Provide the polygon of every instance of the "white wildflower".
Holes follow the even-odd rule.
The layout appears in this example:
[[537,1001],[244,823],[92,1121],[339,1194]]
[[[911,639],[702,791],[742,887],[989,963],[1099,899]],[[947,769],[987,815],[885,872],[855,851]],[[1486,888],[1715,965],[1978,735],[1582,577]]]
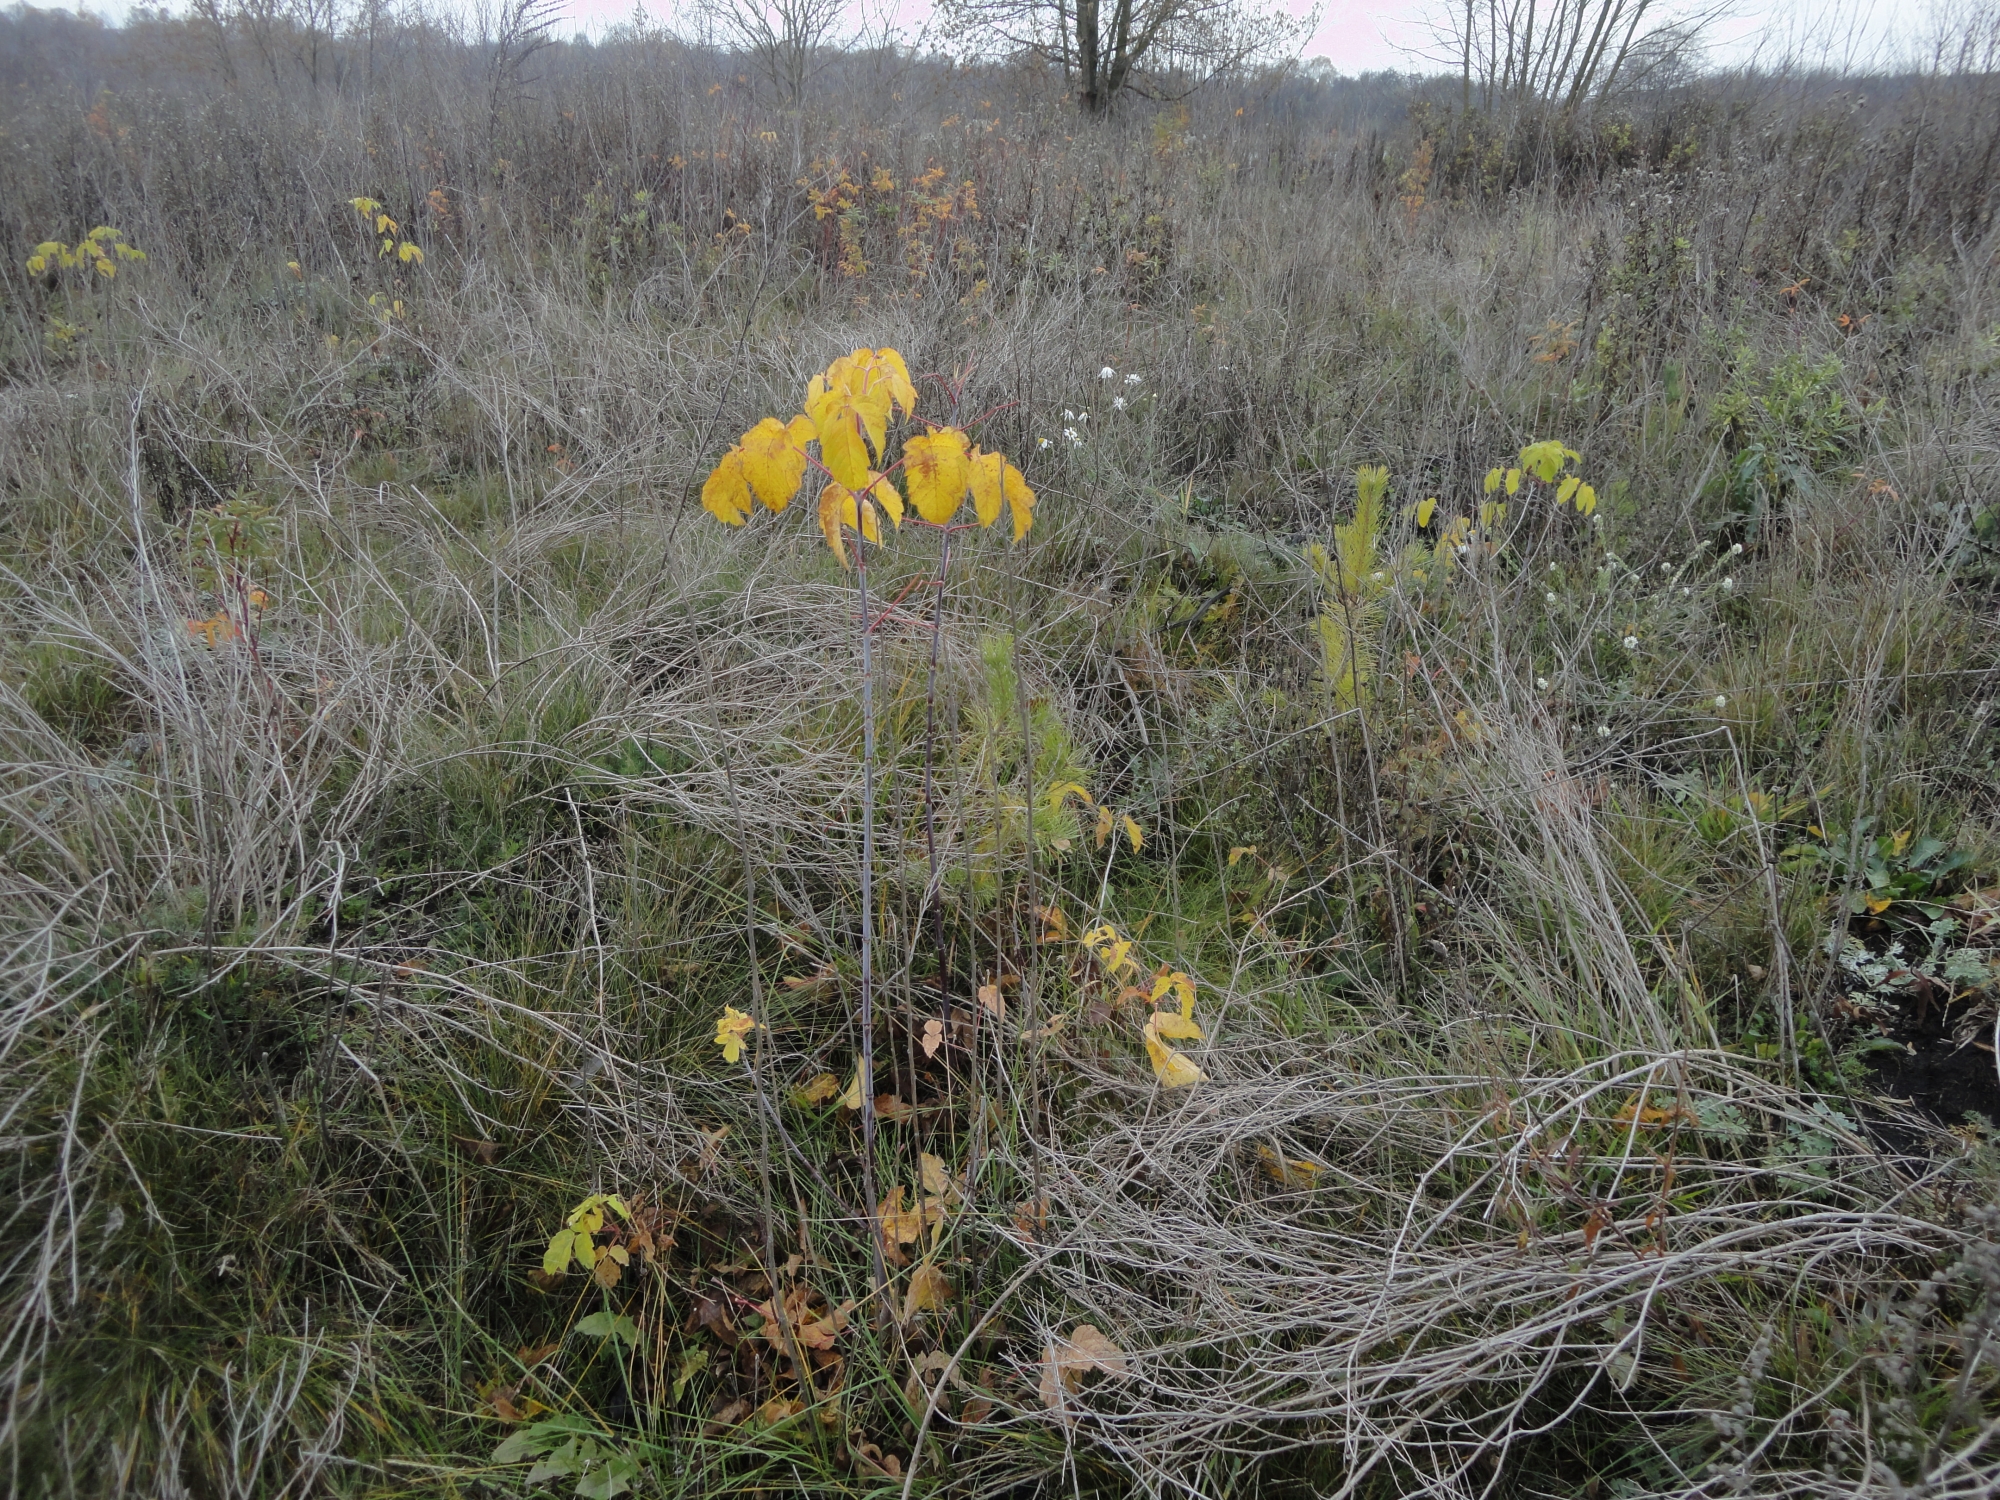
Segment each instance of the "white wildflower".
[[1083,446],[1084,438],[1074,426],[1064,428],[1064,436],[1073,447]]
[[1721,585],[1724,590],[1733,592],[1735,585],[1735,581],[1733,576],[1725,576],[1722,581]]
[[1123,411],[1126,407],[1126,399],[1122,396],[1118,396],[1114,398],[1112,403],[1114,410]]
[[1130,372],[1125,377],[1125,382],[1128,386],[1140,384],[1143,378],[1136,372]]
[[1726,695],[1722,694],[1717,694],[1713,700],[1714,706],[1717,710],[1721,710],[1726,707],[1728,701]]
[[1639,644],[1637,636],[1628,634],[1623,639],[1623,645],[1626,650],[1631,651],[1635,651]]
[[1558,602],[1558,595],[1553,591],[1548,591],[1545,596],[1546,602],[1552,605]]
[[1744,549],[1741,543],[1733,543],[1729,549],[1729,556],[1737,556],[1742,554]]
[[1538,690],[1547,691],[1551,685],[1548,678],[1538,676],[1535,680],[1535,684]]
[[1100,380],[1108,381],[1115,378],[1116,372],[1113,367],[1108,365],[1101,368],[1099,375]]
[[1038,439],[1037,444],[1038,450],[1047,450],[1051,445],[1051,441],[1048,437],[1044,436]]
[[1608,739],[1611,734],[1611,728],[1607,725],[1600,725],[1597,731],[1599,739]]

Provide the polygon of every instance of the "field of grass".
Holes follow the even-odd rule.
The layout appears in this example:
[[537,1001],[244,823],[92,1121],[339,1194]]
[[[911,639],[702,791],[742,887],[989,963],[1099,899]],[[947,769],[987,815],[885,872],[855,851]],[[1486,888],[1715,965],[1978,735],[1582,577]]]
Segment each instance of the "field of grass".
[[[328,42],[144,19],[121,33],[17,10],[0,27],[0,1411],[8,1492],[40,1497],[912,1495],[1987,1496],[2000,1481],[2000,734],[2000,159],[1994,74],[1701,81],[1577,120],[1487,117],[1397,80],[1255,79],[1087,123],[1038,72],[852,54],[784,109],[735,61],[649,34],[510,57],[416,21]],[[738,436],[853,349],[901,350],[925,421],[958,421],[1019,464],[1039,498],[1028,534],[901,525],[870,549],[867,703],[855,572],[831,555],[806,500],[732,530],[702,509],[702,481]],[[1141,1032],[1177,973],[1191,985],[1193,1085],[1164,1088]],[[846,1094],[865,1049],[874,1066],[873,1151]],[[727,1006],[757,1022],[733,1063],[716,1039]]]

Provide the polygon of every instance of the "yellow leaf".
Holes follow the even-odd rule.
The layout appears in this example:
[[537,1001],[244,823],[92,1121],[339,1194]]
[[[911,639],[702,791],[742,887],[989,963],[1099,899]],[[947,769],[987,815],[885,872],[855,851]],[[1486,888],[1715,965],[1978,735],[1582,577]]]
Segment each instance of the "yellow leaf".
[[1003,505],[1005,460],[1001,454],[984,452],[975,448],[970,459],[970,483],[978,524],[983,527],[991,527],[999,518]]
[[1234,867],[1243,856],[1257,854],[1258,846],[1235,846],[1230,849],[1227,858],[1228,867]]
[[1070,781],[1058,783],[1051,787],[1045,800],[1046,807],[1052,811],[1060,807],[1066,797],[1073,794],[1083,801],[1087,806],[1094,805],[1094,801],[1086,789],[1079,783]]
[[1587,516],[1593,514],[1597,501],[1597,494],[1590,484],[1582,484],[1575,495],[1575,508],[1578,513]]
[[858,518],[862,529],[860,534],[870,542],[880,543],[880,534],[877,506],[858,499],[853,491],[839,484],[829,484],[822,491],[818,507],[820,524],[830,547],[844,565],[847,560],[842,531],[854,529]]
[[1417,505],[1415,516],[1418,528],[1428,527],[1432,517],[1439,502],[1437,497],[1431,497],[1422,501]]
[[1036,496],[1019,471],[1009,462],[1003,466],[1003,493],[1012,513],[1014,541],[1018,542],[1031,527]]
[[1097,847],[1102,848],[1113,830],[1114,822],[1114,814],[1108,806],[1099,806],[1095,830],[1095,840]]
[[573,1232],[569,1229],[560,1229],[551,1239],[547,1247],[542,1264],[543,1274],[553,1277],[561,1276],[566,1269],[571,1255]]
[[[884,375],[891,398],[906,416],[912,412],[917,399],[917,394],[909,375],[903,358],[896,349],[885,347],[873,352],[873,359]],[[871,351],[856,351],[857,357]]]
[[1039,1393],[1045,1406],[1052,1409],[1062,1404],[1064,1396],[1079,1391],[1085,1377],[1092,1373],[1102,1373],[1113,1378],[1124,1378],[1130,1374],[1126,1353],[1092,1325],[1086,1324],[1077,1327],[1067,1339],[1058,1338],[1045,1345]]
[[94,260],[94,269],[102,276],[109,278],[115,277],[116,268],[113,262],[107,258],[99,257]]
[[1143,844],[1143,834],[1139,824],[1129,815],[1122,815],[1122,824],[1133,851],[1138,852]]
[[719,519],[732,526],[742,525],[749,515],[752,504],[752,494],[744,467],[742,449],[733,447],[718,464],[704,483],[702,494],[703,507]]
[[1195,982],[1186,972],[1163,969],[1156,977],[1150,993],[1150,1000],[1155,1004],[1171,996],[1179,996],[1181,1016],[1191,1018],[1195,1001]]
[[581,1268],[588,1270],[594,1268],[598,1252],[589,1234],[578,1231],[572,1235],[572,1254],[575,1261]]
[[349,199],[350,204],[359,214],[366,216],[375,213],[380,207],[376,200],[365,196]]
[[1510,497],[1517,494],[1523,477],[1523,471],[1518,468],[1511,468],[1506,471],[1504,482],[1505,491]]
[[1564,478],[1558,488],[1556,498],[1556,502],[1559,507],[1567,504],[1576,493],[1581,483],[1580,478],[1574,474]]
[[1191,1001],[1183,997],[1183,1011],[1162,1010],[1153,1012],[1149,1017],[1148,1027],[1157,1040],[1200,1040],[1204,1037],[1199,1027],[1191,1018]]
[[805,1084],[792,1090],[790,1096],[795,1104],[804,1107],[827,1103],[840,1093],[840,1087],[836,1078],[831,1073],[821,1073]]
[[1484,494],[1491,495],[1499,489],[1503,481],[1504,473],[1501,468],[1496,467],[1489,470],[1485,477],[1484,484]]
[[871,473],[867,496],[884,511],[895,526],[900,527],[905,511],[903,496],[886,476]]
[[726,1062],[733,1065],[741,1060],[745,1038],[757,1025],[749,1015],[726,1005],[716,1024],[715,1041],[722,1049]]
[[1191,1086],[1205,1080],[1206,1075],[1182,1053],[1166,1044],[1158,1035],[1159,1023],[1163,1016],[1176,1020],[1171,1013],[1156,1012],[1147,1022],[1143,1032],[1144,1043],[1157,1078],[1163,1088],[1175,1088]]
[[398,259],[404,263],[422,264],[425,254],[419,246],[411,242],[403,242],[398,249]]
[[1302,1159],[1287,1159],[1268,1145],[1259,1145],[1258,1154],[1260,1165],[1265,1174],[1282,1186],[1293,1188],[1310,1188],[1317,1185],[1322,1169],[1318,1164]]
[[757,499],[770,511],[782,512],[797,492],[803,480],[808,461],[802,445],[815,436],[811,423],[805,417],[795,417],[788,425],[768,416],[743,436],[738,446],[744,477]]
[[903,446],[904,473],[910,501],[924,521],[938,526],[949,523],[962,501],[971,479],[972,469],[965,435],[960,429],[946,427],[929,434],[909,437]]
[[862,1097],[858,1070],[839,1099],[839,1108],[858,1111],[862,1106]]

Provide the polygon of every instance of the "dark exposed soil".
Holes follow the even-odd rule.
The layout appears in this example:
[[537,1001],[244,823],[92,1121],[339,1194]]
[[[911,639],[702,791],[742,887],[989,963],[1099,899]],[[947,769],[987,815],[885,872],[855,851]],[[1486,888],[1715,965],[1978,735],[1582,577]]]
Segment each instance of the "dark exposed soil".
[[1948,1012],[1942,1005],[1911,1000],[1902,1001],[1884,1034],[1914,1050],[1878,1051],[1868,1061],[1873,1082],[1884,1094],[1913,1104],[1945,1125],[1963,1125],[1968,1113],[1977,1113],[1990,1124],[2000,1125],[2000,1071],[1996,1071],[1992,1027],[1982,1025],[1969,1043],[1960,1047],[1954,1037],[1967,1015],[1963,1003]]

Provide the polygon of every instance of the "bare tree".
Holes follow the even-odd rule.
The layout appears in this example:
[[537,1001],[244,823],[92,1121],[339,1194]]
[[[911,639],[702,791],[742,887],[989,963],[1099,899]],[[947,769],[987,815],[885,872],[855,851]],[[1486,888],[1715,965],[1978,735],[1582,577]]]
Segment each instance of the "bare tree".
[[798,103],[846,8],[845,0],[702,0],[700,10],[722,42],[749,57],[785,104]]
[[1489,111],[1502,104],[1533,102],[1571,110],[1687,61],[1721,7],[1664,0],[1459,0],[1433,19],[1440,47],[1461,73],[1464,107],[1471,108],[1476,92],[1481,106]]
[[1153,96],[1181,92],[1261,57],[1275,55],[1311,32],[1318,14],[1295,17],[1252,0],[940,0],[938,10],[948,39],[972,50],[1034,56],[1061,66],[1085,112],[1102,115],[1126,89]]

